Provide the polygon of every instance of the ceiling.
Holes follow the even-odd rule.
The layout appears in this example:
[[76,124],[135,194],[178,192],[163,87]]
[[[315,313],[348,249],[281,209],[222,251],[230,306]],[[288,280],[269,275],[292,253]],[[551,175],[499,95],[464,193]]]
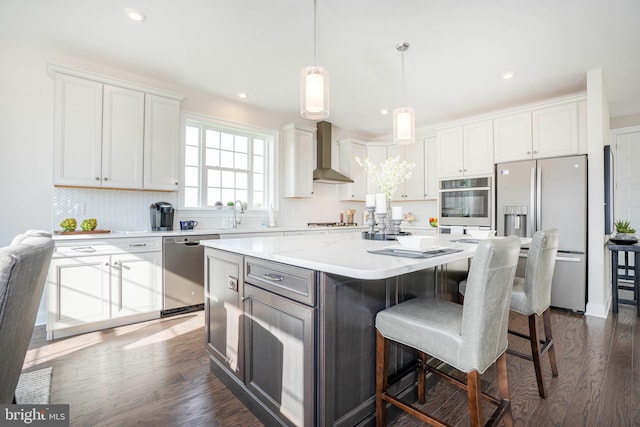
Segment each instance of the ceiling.
[[[328,120],[341,128],[370,135],[390,135],[392,128],[391,115],[383,116],[379,110],[402,106],[401,55],[394,46],[404,40],[412,45],[405,54],[406,105],[415,108],[417,127],[426,127],[472,115],[586,90],[586,71],[602,68],[613,117],[640,113],[640,0],[549,0],[527,1],[501,0],[318,0],[318,64],[328,68],[331,80],[331,112]],[[44,47],[93,61],[284,113],[298,114],[300,68],[313,64],[313,0],[0,0],[0,38]],[[124,16],[124,8],[135,8],[146,14],[146,21],[137,24]],[[515,72],[515,78],[503,80],[502,73]],[[248,99],[238,100],[238,92],[248,92]]]

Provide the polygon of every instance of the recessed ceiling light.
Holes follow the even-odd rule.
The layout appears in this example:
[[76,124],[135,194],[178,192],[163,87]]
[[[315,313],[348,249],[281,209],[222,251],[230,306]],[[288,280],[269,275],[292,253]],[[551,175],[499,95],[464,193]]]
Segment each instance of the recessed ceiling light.
[[506,72],[502,74],[502,78],[506,80],[513,78],[515,75],[515,73],[513,72]]
[[137,22],[141,22],[145,20],[145,15],[141,12],[135,9],[131,8],[127,8],[124,12],[127,17],[132,20]]
[[380,112],[380,114],[385,115],[386,115],[390,112],[386,109],[381,109]]
[[244,92],[240,92],[239,94],[238,92],[238,97],[244,99],[248,98],[248,94]]

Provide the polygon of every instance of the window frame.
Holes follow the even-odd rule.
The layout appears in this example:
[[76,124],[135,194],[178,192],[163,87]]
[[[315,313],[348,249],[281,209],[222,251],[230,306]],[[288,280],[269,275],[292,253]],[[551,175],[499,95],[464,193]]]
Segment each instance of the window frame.
[[[185,169],[186,129],[188,125],[199,127],[201,132],[201,143],[199,149],[199,203],[203,202],[203,192],[207,192],[205,176],[206,166],[203,159],[205,149],[203,135],[206,130],[212,128],[218,131],[248,136],[250,145],[254,137],[264,140],[265,146],[264,153],[265,159],[264,208],[254,208],[250,205],[247,211],[260,212],[267,212],[269,207],[278,208],[278,192],[277,155],[278,131],[219,119],[214,117],[188,112],[181,112],[180,147],[180,182],[178,198],[178,206],[180,210],[187,212],[213,213],[219,211],[215,206],[186,207],[184,202],[185,194]],[[247,170],[249,176],[253,173],[253,159],[249,159],[249,164],[251,168]],[[224,205],[227,201],[222,201]]]

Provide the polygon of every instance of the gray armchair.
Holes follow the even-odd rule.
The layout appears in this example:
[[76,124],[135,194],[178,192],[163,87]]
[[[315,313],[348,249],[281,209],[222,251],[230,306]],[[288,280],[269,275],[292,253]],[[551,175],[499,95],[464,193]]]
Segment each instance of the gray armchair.
[[37,313],[43,291],[50,262],[54,249],[54,244],[49,233],[38,231],[30,231],[15,237],[9,246],[0,249],[0,404],[10,404],[14,399],[14,394],[32,334]]

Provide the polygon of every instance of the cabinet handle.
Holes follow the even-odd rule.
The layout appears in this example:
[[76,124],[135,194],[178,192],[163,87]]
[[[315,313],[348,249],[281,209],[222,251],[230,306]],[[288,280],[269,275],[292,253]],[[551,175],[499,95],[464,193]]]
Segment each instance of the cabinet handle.
[[462,169],[460,169],[459,172],[462,172]]
[[130,247],[144,247],[148,245],[145,243],[135,243],[133,244],[129,244]]
[[107,263],[106,261],[104,264],[105,267],[108,267],[109,265],[108,261]]
[[104,181],[108,181],[108,177],[104,177],[103,179]]
[[177,186],[180,184],[177,182],[173,183]]
[[100,179],[101,178],[97,176],[96,175],[95,180],[99,181]]
[[527,153],[528,155],[531,154],[531,151],[527,151],[526,155]]
[[238,279],[234,277],[230,276],[228,276],[228,280],[227,285],[228,289],[238,292]]
[[534,151],[533,153],[536,154],[539,152],[535,150]]
[[264,277],[275,281],[284,281],[284,277],[282,276],[271,273],[266,273],[265,272]]

